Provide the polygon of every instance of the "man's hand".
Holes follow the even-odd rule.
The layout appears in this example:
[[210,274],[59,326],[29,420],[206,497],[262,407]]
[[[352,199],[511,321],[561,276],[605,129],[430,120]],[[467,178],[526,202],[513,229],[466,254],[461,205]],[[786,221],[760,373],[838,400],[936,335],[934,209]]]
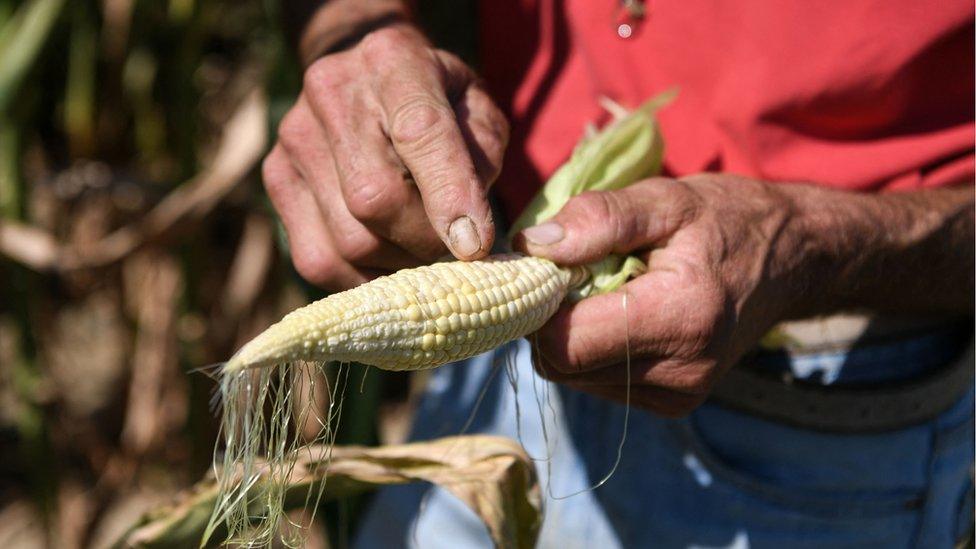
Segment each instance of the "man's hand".
[[494,227],[486,196],[490,185],[498,175],[508,137],[508,123],[466,66],[451,54],[431,48],[420,33],[405,23],[373,31],[350,50],[321,57],[307,68],[301,97],[280,124],[277,143],[263,164],[266,190],[285,224],[296,269],[308,281],[331,290],[347,289],[385,272],[430,261],[449,251],[460,259],[475,259],[488,254],[494,239]]
[[[627,374],[623,366],[630,349],[631,403],[668,416],[684,415],[703,402],[717,378],[756,344],[765,332],[778,322],[857,306],[881,310],[972,311],[973,188],[876,196],[832,191],[799,185],[772,185],[728,175],[704,175],[680,180],[650,179],[619,191],[586,193],[571,200],[552,221],[524,230],[516,241],[522,251],[568,265],[591,263],[611,253],[639,255],[648,261],[648,272],[625,285],[626,310],[620,291],[595,297],[562,308],[538,334],[539,354],[535,363],[543,376],[603,397],[623,401],[627,393]],[[933,277],[948,285],[941,290],[932,288]]]

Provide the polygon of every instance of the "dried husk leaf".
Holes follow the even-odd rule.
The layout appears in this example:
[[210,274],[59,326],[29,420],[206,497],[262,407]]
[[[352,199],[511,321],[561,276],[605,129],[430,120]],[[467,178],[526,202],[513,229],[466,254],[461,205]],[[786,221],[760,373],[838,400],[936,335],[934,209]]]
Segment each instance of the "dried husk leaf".
[[[327,479],[326,499],[334,499],[361,492],[378,486],[404,484],[423,481],[435,484],[454,494],[481,518],[496,546],[508,548],[533,548],[541,525],[541,498],[533,464],[520,445],[507,438],[483,435],[468,435],[378,448],[342,447],[327,448],[316,445],[300,451],[301,456],[288,484],[285,505],[288,510],[301,508],[312,485]],[[177,504],[155,510],[143,517],[116,543],[116,547],[191,547],[199,544],[217,498],[217,486],[212,478],[201,482]],[[215,544],[222,539],[218,531],[208,542]],[[330,459],[318,458],[329,455]]]

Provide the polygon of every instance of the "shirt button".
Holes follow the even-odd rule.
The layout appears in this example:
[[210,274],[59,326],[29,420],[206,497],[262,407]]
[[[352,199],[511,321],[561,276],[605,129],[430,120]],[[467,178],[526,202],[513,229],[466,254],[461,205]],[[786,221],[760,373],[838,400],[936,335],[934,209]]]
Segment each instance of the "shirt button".
[[616,18],[616,32],[618,37],[622,39],[629,39],[636,33],[638,26],[645,15],[646,11],[646,7],[643,0],[620,0],[620,7],[618,10]]

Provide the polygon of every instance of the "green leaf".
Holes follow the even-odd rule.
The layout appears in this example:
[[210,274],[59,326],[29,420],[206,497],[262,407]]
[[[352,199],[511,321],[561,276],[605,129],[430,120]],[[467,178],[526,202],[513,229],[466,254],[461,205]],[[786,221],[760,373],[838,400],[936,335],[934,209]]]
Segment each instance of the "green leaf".
[[639,258],[614,254],[598,262],[586,266],[591,278],[582,286],[573,290],[568,297],[573,302],[595,295],[612,291],[618,288],[634,277],[643,274],[647,271],[647,266]]
[[20,170],[21,128],[12,120],[0,113],[0,219],[19,219],[21,213]]
[[64,5],[64,0],[34,0],[22,5],[0,30],[0,112],[6,112],[29,70],[33,65]]
[[570,198],[586,191],[604,191],[620,189],[639,180],[652,176],[659,172],[663,149],[663,143],[655,117],[655,112],[673,100],[677,91],[671,90],[655,96],[627,115],[616,120],[595,135],[583,138],[575,149],[570,159],[557,170],[512,226],[510,236],[530,226],[535,225],[555,215]]
[[92,16],[89,12],[85,2],[72,3],[71,18],[71,45],[68,57],[68,75],[65,95],[64,114],[64,123],[71,151],[76,157],[86,157],[92,154],[95,142],[95,124],[98,33]]
[[[669,90],[650,99],[630,113],[610,101],[607,107],[618,119],[594,135],[584,137],[577,146],[569,160],[556,171],[513,225],[509,234],[510,238],[527,227],[538,224],[554,216],[572,197],[587,191],[615,191],[660,172],[664,144],[655,116],[656,112],[674,99],[678,91]],[[631,277],[644,272],[644,263],[634,257],[612,256],[587,267],[591,275],[590,281],[571,296],[577,299],[614,290],[622,285]]]

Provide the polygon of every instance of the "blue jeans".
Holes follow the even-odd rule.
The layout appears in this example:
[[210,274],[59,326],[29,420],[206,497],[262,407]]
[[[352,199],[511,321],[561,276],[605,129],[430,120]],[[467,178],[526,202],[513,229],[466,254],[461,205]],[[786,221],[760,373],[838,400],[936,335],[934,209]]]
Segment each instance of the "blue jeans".
[[[532,457],[552,459],[537,462],[545,509],[539,547],[701,547],[757,548],[766,547],[951,547],[973,524],[973,388],[952,407],[927,424],[881,434],[841,435],[805,431],[746,415],[709,403],[682,420],[669,420],[632,409],[623,455],[615,474],[601,488],[586,490],[604,476],[613,465],[624,422],[624,407],[552,384],[546,400],[545,382],[536,377],[530,364],[528,343],[521,339],[493,352],[436,370],[418,412],[412,439],[425,439],[459,433],[483,390],[485,395],[468,432],[499,434],[520,440]],[[491,547],[486,531],[473,513],[444,491],[434,488],[420,512],[425,486],[411,485],[382,489],[370,507],[355,544],[359,548],[416,547],[430,548]],[[872,364],[869,356],[857,359],[877,372],[893,355],[889,348]],[[904,362],[929,349],[913,341],[913,350],[893,354]],[[540,419],[544,412],[547,423],[548,450]],[[514,375],[508,375],[505,364],[514,362]]]

